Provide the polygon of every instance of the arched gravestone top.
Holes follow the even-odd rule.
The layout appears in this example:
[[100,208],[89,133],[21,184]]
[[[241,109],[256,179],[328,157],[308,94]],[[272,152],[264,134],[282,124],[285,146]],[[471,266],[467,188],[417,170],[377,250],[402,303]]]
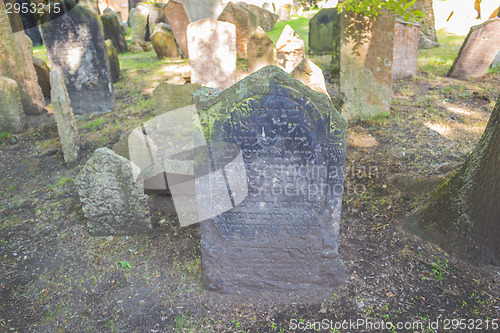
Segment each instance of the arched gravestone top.
[[306,290],[333,286],[342,282],[344,278],[344,269],[338,257],[338,233],[342,198],[347,132],[347,121],[335,109],[327,96],[312,90],[290,76],[276,66],[267,66],[217,95],[200,114],[208,143],[227,142],[238,145],[242,152],[248,182],[248,196],[236,207],[212,219],[201,223],[202,237],[203,276],[205,288],[224,293],[233,293],[243,291],[275,291]]
[[329,54],[334,50],[338,55],[340,46],[340,15],[336,8],[326,8],[321,10],[312,17],[309,22],[309,54]]

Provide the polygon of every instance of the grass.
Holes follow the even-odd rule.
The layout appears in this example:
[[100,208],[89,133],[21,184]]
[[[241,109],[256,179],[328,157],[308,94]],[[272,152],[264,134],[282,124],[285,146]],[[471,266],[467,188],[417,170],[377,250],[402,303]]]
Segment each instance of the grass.
[[41,46],[34,46],[33,49],[33,56],[40,59],[45,61],[48,65],[49,62],[48,57],[45,46],[43,45]]
[[433,76],[445,76],[452,65],[465,38],[464,36],[458,36],[446,33],[440,29],[437,33],[439,42],[441,45],[440,47],[424,50],[425,49],[419,50],[419,54],[417,62],[419,70]]

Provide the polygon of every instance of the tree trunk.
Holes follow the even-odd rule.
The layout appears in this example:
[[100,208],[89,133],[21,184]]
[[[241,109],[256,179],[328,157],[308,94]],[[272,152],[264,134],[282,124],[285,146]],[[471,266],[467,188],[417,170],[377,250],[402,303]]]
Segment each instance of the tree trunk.
[[418,0],[413,8],[422,11],[425,15],[421,22],[421,34],[425,35],[427,38],[436,43],[438,43],[438,41],[435,26],[435,20],[433,8],[433,0]]
[[438,187],[425,207],[408,217],[405,225],[408,230],[438,245],[459,257],[471,260],[477,263],[500,265],[500,99],[499,99],[492,114],[485,131],[481,139],[468,159],[460,170],[449,180]]

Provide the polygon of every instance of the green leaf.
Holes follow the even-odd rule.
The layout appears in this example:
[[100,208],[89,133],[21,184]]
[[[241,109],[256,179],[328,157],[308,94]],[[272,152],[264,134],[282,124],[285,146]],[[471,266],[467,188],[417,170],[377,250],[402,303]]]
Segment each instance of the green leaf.
[[119,263],[121,267],[121,268],[130,269],[133,267],[126,261],[119,261]]

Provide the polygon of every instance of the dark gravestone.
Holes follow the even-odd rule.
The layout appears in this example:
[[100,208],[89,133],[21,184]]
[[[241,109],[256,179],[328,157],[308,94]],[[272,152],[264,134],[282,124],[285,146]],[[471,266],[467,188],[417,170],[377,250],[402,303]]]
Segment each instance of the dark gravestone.
[[340,52],[340,15],[336,8],[327,8],[321,10],[310,19],[309,24],[309,53],[318,55],[329,54],[334,50],[338,56]]
[[347,134],[347,120],[336,111],[328,97],[305,86],[275,66],[267,66],[232,86],[213,98],[204,114],[214,116],[202,121],[208,129],[207,140],[208,144],[222,142],[236,144],[241,149],[247,176],[248,196],[233,209],[201,223],[201,241],[203,276],[204,287],[210,290],[225,293],[252,291],[285,291],[306,290],[333,286],[342,282],[344,278],[344,268],[338,257],[338,236],[342,198]]
[[111,111],[114,105],[114,96],[109,67],[103,29],[99,15],[88,9],[77,5],[69,11],[65,10],[67,4],[71,4],[71,1],[63,1],[61,13],[57,14],[53,12],[45,14],[42,18],[42,31],[50,62],[51,69],[60,71],[64,79],[74,112],[80,114],[96,112],[103,113]]
[[127,51],[127,45],[123,33],[120,23],[115,15],[111,14],[101,15],[101,20],[103,24],[104,34],[105,40],[111,39],[113,43],[113,45],[119,53],[123,53]]
[[[37,7],[31,7],[36,5],[29,0],[17,0],[16,2],[21,6],[20,8],[22,9],[19,14],[26,34],[32,41],[34,46],[38,46],[43,45],[43,41],[39,30],[36,17],[32,8],[39,8]],[[28,10],[24,9],[26,8],[31,8]]]

